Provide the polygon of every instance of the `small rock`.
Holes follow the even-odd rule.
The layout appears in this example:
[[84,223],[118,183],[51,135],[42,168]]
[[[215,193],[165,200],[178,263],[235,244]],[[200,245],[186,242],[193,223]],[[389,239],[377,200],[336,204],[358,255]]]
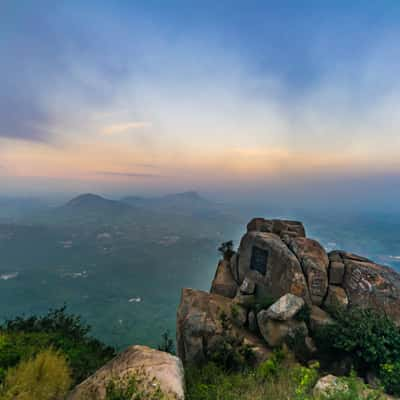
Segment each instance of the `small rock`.
[[247,278],[245,278],[241,286],[240,287],[240,291],[241,293],[246,295],[250,295],[254,294],[255,290],[255,282]]
[[266,314],[268,318],[281,321],[285,321],[290,319],[294,317],[302,308],[305,304],[303,299],[292,294],[288,293],[282,297],[267,309]]
[[316,397],[328,397],[336,393],[341,392],[345,392],[349,390],[348,385],[340,380],[339,378],[333,375],[326,375],[318,380],[313,390],[313,395]]

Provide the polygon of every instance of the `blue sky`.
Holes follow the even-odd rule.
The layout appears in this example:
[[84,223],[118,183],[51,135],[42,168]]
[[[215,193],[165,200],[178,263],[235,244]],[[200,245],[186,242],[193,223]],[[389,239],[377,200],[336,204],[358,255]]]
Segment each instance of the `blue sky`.
[[354,178],[399,175],[397,153],[400,146],[398,109],[400,97],[398,74],[400,64],[399,29],[400,3],[393,1],[199,1],[12,1],[1,1],[0,26],[0,174],[5,190],[30,191],[32,187],[59,190],[97,189],[107,191],[134,187],[139,191],[176,189],[192,187],[208,190],[222,187],[233,191],[237,184],[251,187],[282,182]]

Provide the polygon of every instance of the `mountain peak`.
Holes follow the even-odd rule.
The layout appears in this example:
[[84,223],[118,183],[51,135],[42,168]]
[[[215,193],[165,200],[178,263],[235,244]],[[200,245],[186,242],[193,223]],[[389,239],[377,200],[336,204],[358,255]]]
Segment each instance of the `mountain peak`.
[[106,199],[99,195],[90,193],[86,193],[84,194],[78,195],[78,196],[70,200],[66,205],[68,207],[74,207],[91,204],[96,204],[111,201]]

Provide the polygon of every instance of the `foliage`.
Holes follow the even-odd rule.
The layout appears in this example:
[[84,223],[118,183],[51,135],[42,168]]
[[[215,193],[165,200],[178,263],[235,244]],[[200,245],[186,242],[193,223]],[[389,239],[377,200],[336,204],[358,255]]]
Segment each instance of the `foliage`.
[[346,390],[335,391],[324,396],[320,396],[320,400],[383,400],[382,391],[369,389],[357,375],[353,372],[349,377],[344,377],[338,378],[338,385]]
[[233,242],[231,239],[230,241],[224,242],[219,246],[218,250],[224,258],[226,260],[230,260],[234,253],[233,246]]
[[392,320],[383,313],[379,313],[370,309],[360,309],[355,307],[345,311],[339,308],[334,310],[335,323],[327,325],[319,330],[316,336],[319,346],[328,351],[334,352],[336,356],[341,355],[346,355],[352,358],[355,366],[359,372],[364,373],[368,370],[373,370],[378,372],[381,365],[394,362],[400,358],[400,332]]
[[217,365],[227,371],[239,371],[247,368],[254,363],[254,353],[251,347],[244,343],[244,339],[233,332],[231,322],[225,312],[220,312],[220,320],[222,328],[222,333],[220,339],[213,349],[213,353],[209,354],[209,359]]
[[82,323],[80,317],[66,314],[66,307],[51,311],[45,316],[19,317],[5,322],[0,328],[0,372],[8,369],[15,366],[22,360],[34,356],[43,350],[51,347],[64,354],[72,371],[72,376],[75,383],[80,382],[112,358],[115,354],[114,349],[89,336],[90,327]]
[[310,321],[310,319],[311,309],[309,305],[305,303],[304,305],[295,316],[294,318],[299,321],[303,321],[308,325]]
[[106,387],[106,396],[105,400],[166,400],[167,398],[156,381],[147,379],[144,373],[140,373],[136,376],[132,376],[126,379],[114,379],[109,382]]
[[166,330],[162,335],[162,341],[158,346],[158,350],[162,351],[175,355],[175,351],[174,340],[170,337],[170,333],[169,330]]
[[255,369],[242,372],[235,372],[229,373],[212,362],[200,368],[196,367],[188,367],[185,372],[188,400],[383,400],[382,392],[378,390],[371,390],[354,374],[349,377],[338,378],[340,383],[339,387],[347,389],[316,397],[313,394],[313,389],[319,377],[318,370],[320,365],[316,362],[308,367],[288,362],[283,352],[278,352]]
[[51,349],[49,349],[38,353],[35,357],[21,362],[15,367],[8,370],[1,392],[0,400],[31,400],[35,399],[46,400],[54,400],[63,399],[67,392],[71,384],[70,370],[64,355]]
[[400,361],[397,361],[393,363],[388,363],[381,365],[379,372],[379,376],[380,380],[384,387],[387,392],[394,394],[398,396],[400,395]]
[[233,372],[229,373],[212,362],[200,368],[196,367],[191,367],[186,370],[187,400],[194,400],[300,400],[311,399],[311,389],[317,375],[315,368],[309,368],[292,365],[281,366],[280,355],[276,354],[275,364],[271,369],[268,362],[261,364],[259,368],[242,372]]
[[310,394],[318,378],[318,372],[319,364],[315,363],[308,368],[303,366],[299,366],[293,369],[292,374],[292,378],[294,381],[296,386],[294,395],[293,400],[306,400],[310,399]]
[[275,349],[271,357],[266,360],[259,365],[256,371],[257,377],[262,380],[265,380],[276,377],[281,371],[282,363],[286,356],[284,351],[280,347],[279,349]]
[[270,296],[264,296],[259,298],[255,298],[254,301],[248,304],[247,307],[249,310],[253,310],[256,314],[262,310],[267,309],[273,304],[275,303],[276,299]]

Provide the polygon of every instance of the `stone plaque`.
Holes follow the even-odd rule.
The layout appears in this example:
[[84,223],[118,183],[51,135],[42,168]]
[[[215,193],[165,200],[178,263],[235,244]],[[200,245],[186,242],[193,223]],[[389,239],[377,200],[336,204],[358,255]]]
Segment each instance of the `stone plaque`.
[[255,246],[252,249],[252,253],[250,265],[250,269],[255,270],[264,275],[266,274],[268,259],[269,254],[268,251]]

